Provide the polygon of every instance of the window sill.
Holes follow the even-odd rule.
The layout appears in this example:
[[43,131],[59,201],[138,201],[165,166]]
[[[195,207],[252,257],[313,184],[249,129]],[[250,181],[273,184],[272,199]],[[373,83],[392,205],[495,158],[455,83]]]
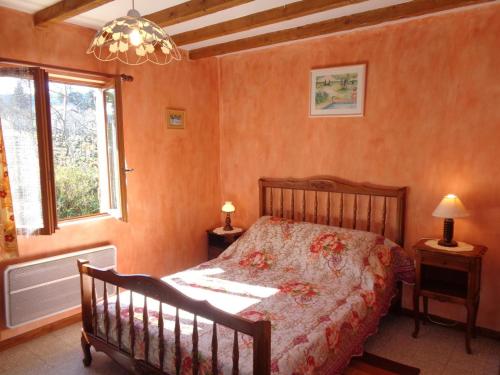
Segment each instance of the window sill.
[[59,221],[58,226],[60,228],[91,222],[105,220],[115,218],[115,217],[109,214],[99,214],[91,216],[78,218],[63,220],[64,221]]

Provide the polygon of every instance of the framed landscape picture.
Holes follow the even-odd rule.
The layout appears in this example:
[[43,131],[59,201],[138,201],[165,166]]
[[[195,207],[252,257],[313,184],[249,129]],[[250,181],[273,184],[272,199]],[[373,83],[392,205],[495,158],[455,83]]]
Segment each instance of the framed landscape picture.
[[366,64],[355,65],[313,70],[311,72],[310,116],[363,116],[364,107],[365,80]]
[[167,115],[166,113],[167,121],[167,128],[170,129],[183,129],[185,128],[186,118],[186,114],[184,110],[168,109],[167,110]]

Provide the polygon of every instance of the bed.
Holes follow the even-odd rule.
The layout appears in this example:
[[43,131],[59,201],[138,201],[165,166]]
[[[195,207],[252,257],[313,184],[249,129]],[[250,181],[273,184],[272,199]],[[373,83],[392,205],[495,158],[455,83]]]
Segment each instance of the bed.
[[404,244],[404,214],[406,189],[353,183],[335,178],[322,176],[303,179],[259,179],[260,217],[243,236],[216,259],[159,280],[145,275],[121,275],[112,270],[97,269],[84,261],[79,261],[82,296],[82,344],[85,366],[91,365],[90,346],[106,353],[131,372],[149,374],[340,374],[353,356],[362,354],[364,340],[375,332],[380,318],[388,311],[391,301],[397,306],[400,281],[412,282],[414,275],[412,263],[400,246]]

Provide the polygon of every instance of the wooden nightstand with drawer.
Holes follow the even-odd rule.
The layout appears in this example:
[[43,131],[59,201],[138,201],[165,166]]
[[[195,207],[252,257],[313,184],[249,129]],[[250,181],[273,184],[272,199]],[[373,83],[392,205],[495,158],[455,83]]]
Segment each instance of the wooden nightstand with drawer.
[[211,229],[212,230],[207,230],[208,238],[208,261],[216,258],[234,242],[244,233],[243,229],[235,227],[232,231],[224,231],[222,227]]
[[415,328],[413,338],[418,336],[420,322],[419,307],[419,297],[423,296],[424,318],[428,319],[428,297],[443,302],[448,302],[462,304],[467,308],[466,338],[466,347],[467,353],[471,353],[470,341],[471,337],[475,337],[475,327],[480,296],[481,274],[481,267],[482,257],[487,251],[487,247],[476,245],[470,245],[470,251],[453,251],[454,248],[442,249],[428,239],[422,239],[414,246],[416,266],[416,283],[414,289],[414,306]]

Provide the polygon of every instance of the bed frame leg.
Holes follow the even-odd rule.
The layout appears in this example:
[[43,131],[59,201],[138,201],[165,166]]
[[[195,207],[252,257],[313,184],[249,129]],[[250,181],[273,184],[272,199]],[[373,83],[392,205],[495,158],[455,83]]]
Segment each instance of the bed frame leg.
[[87,341],[82,331],[81,342],[81,344],[84,356],[83,361],[83,363],[85,367],[89,367],[90,366],[92,361],[92,357],[90,348],[91,346]]

